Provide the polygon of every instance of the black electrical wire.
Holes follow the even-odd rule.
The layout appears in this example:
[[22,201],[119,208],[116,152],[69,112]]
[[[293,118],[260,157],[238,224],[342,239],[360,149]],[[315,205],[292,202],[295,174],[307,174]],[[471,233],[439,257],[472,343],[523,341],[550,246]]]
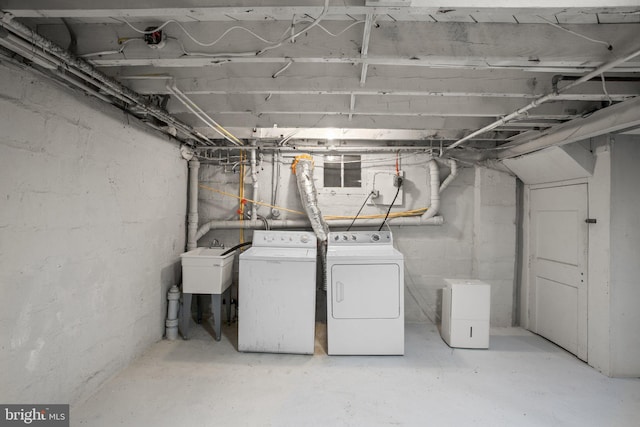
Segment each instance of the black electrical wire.
[[374,193],[372,190],[367,196],[365,200],[361,206],[359,210],[355,216],[352,222],[349,226],[346,231],[349,231],[354,224],[356,220],[366,204],[369,199]]
[[392,208],[399,194],[399,193],[401,186],[402,185],[398,185],[397,190],[392,202],[391,203],[384,219],[378,230],[379,231],[381,231],[383,227],[386,222]]
[[220,255],[221,256],[227,255],[228,254],[242,247],[252,244],[252,241],[248,241],[248,242],[241,243],[227,250]]

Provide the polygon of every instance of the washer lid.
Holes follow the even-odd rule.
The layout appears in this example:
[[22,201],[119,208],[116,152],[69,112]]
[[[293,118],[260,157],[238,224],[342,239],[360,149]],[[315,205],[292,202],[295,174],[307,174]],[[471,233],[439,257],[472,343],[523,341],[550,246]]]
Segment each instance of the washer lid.
[[311,249],[307,248],[292,248],[256,247],[252,247],[240,255],[240,260],[266,260],[289,261],[315,261],[317,250],[314,248]]

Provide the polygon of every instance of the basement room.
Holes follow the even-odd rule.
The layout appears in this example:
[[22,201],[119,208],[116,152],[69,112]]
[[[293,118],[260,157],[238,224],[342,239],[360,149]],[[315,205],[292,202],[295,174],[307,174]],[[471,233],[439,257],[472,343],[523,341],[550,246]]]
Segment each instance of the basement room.
[[427,0],[162,0],[91,2],[76,0],[0,0],[0,365],[0,425],[111,426],[633,426],[640,415],[640,188],[640,0],[437,1]]

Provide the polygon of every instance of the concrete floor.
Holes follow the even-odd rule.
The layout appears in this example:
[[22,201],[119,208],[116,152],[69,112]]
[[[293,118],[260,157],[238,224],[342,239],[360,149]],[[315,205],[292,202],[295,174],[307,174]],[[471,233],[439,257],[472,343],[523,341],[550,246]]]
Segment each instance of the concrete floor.
[[610,379],[597,372],[570,354],[541,338],[518,328],[492,329],[491,350],[451,349],[442,341],[434,324],[413,323],[406,326],[406,356],[365,357],[357,356],[328,357],[325,352],[325,328],[319,323],[315,355],[249,354],[236,352],[237,326],[224,326],[222,342],[215,342],[208,327],[193,327],[190,341],[159,341],[139,359],[106,384],[99,392],[83,403],[72,407],[71,425],[106,426],[334,426],[423,425],[454,426],[637,426],[640,418],[640,379]]

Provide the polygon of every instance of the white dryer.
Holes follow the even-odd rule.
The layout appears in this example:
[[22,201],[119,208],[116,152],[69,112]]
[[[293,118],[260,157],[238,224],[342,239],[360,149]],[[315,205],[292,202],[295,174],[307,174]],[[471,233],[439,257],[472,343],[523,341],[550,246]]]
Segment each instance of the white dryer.
[[253,352],[314,354],[315,345],[315,316],[317,239],[313,233],[301,231],[262,231],[258,230],[253,233],[253,246],[239,256],[238,313],[238,351]]
[[327,253],[327,328],[328,345],[327,350],[329,355],[404,355],[404,255],[394,248],[391,231],[359,231],[357,232],[333,232],[329,234]]

